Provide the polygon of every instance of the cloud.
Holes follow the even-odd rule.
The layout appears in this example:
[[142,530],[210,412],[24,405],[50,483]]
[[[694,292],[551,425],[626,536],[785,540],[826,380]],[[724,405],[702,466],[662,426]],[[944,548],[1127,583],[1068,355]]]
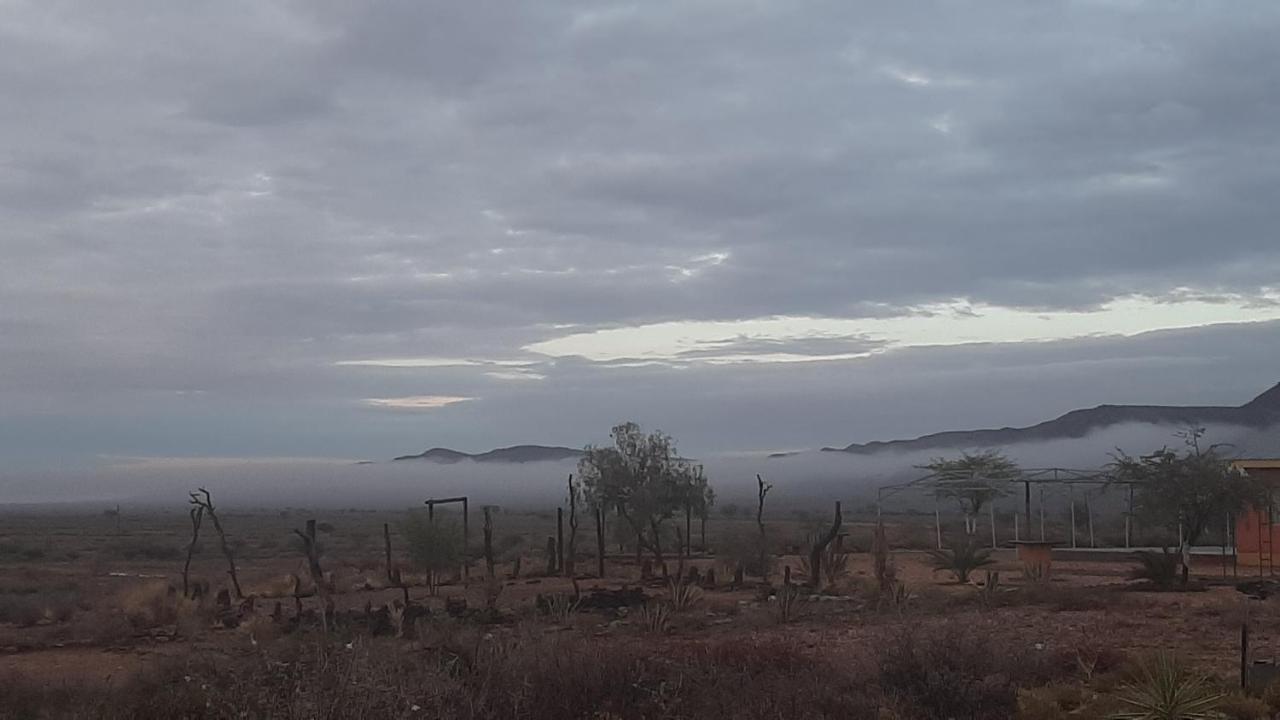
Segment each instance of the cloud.
[[[1147,3],[983,6],[686,2],[490,4],[264,2],[184,6],[123,2],[8,2],[0,12],[0,324],[0,452],[23,468],[94,462],[99,455],[397,455],[428,440],[478,447],[526,442],[574,443],[625,416],[663,425],[709,450],[837,444],[947,426],[1031,419],[1079,402],[1233,399],[1275,381],[1270,349],[1280,251],[1275,241],[1280,8],[1264,3],[1189,8]],[[439,412],[391,412],[367,399],[470,398]],[[1036,331],[1040,315],[1071,322]]]
[[365,403],[374,407],[404,410],[430,410],[442,408],[459,403],[471,401],[475,398],[451,396],[425,395],[410,396],[389,398],[371,398],[365,399]]

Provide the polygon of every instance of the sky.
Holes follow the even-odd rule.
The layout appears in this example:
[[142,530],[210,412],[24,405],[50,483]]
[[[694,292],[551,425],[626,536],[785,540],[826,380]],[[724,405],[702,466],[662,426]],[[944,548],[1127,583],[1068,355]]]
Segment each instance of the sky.
[[972,427],[1028,424],[1095,403],[1241,404],[1280,380],[1280,5],[1270,1],[854,2],[675,0],[510,3],[407,0],[190,2],[0,0],[0,484],[55,471],[137,462],[254,458],[384,459],[440,445],[473,452],[522,442],[575,446],[607,440],[609,426],[628,419],[671,433],[692,454],[811,448]]

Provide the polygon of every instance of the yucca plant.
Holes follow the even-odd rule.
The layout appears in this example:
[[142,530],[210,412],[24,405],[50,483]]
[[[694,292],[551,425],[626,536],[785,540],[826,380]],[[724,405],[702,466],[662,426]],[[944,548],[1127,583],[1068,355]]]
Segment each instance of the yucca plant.
[[664,634],[669,631],[672,614],[672,609],[670,605],[660,602],[652,602],[642,606],[639,613],[641,624],[646,631],[655,634]]
[[580,604],[580,599],[565,593],[555,593],[546,597],[545,606],[547,614],[562,624],[567,624],[576,613]]
[[1210,686],[1203,677],[1193,673],[1171,655],[1161,653],[1140,663],[1135,667],[1134,679],[1124,687],[1118,699],[1131,709],[1109,715],[1110,720],[1206,720],[1221,717],[1216,711],[1224,695]]
[[935,572],[942,571],[950,571],[958,583],[967,583],[971,574],[974,570],[994,564],[990,550],[979,547],[972,539],[966,538],[950,549],[930,550],[931,562]]
[[[821,571],[827,587],[832,587],[849,574],[849,554],[838,550],[832,542],[822,552]],[[801,556],[799,563],[799,573],[805,577],[812,577],[812,569],[808,556]]]
[[1180,570],[1180,559],[1178,554],[1162,547],[1160,552],[1150,551],[1139,551],[1134,553],[1134,557],[1139,564],[1131,571],[1129,578],[1139,580],[1145,580],[1160,588],[1170,588],[1178,581]]
[[702,590],[680,573],[668,579],[668,596],[671,609],[677,612],[683,612],[691,608],[702,599]]

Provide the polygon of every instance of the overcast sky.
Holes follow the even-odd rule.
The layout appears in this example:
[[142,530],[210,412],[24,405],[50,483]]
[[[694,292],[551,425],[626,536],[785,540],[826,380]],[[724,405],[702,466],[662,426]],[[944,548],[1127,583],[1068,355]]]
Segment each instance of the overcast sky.
[[1241,404],[1280,378],[1280,4],[1273,2],[856,2],[647,0],[632,3],[225,0],[221,2],[0,0],[0,458],[9,472],[146,458],[273,457],[383,458],[440,445],[473,451],[526,442],[582,446],[626,418],[676,434],[687,453],[818,447],[972,426],[1026,424],[1098,402]]

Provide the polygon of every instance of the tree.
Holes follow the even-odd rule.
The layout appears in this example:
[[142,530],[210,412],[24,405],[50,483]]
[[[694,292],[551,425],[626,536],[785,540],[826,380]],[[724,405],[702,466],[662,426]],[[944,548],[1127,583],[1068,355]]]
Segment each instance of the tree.
[[703,492],[696,481],[701,472],[678,454],[674,440],[660,431],[645,433],[637,423],[628,422],[615,426],[610,433],[614,444],[610,447],[587,446],[578,466],[579,476],[588,494],[599,507],[614,509],[634,535],[639,547],[652,553],[656,562],[663,562],[663,547],[662,540],[664,523],[695,502],[694,492]]
[[953,499],[958,502],[965,516],[966,534],[973,535],[976,531],[978,514],[987,504],[1007,493],[1009,482],[1021,476],[1020,468],[996,449],[977,453],[964,452],[961,457],[952,459],[939,458],[920,468],[935,473],[932,483],[935,497]]
[[1197,543],[1212,521],[1248,507],[1267,507],[1268,489],[1264,482],[1236,470],[1224,453],[1225,446],[1218,444],[1202,447],[1203,428],[1191,428],[1179,433],[1187,448],[1181,454],[1167,447],[1135,458],[1118,449],[1110,468],[1116,481],[1131,483],[1135,489],[1136,513],[1173,531],[1180,531],[1180,554],[1182,566],[1182,584],[1186,584],[1190,571],[1190,548]]
[[756,474],[758,485],[756,521],[759,534],[759,545],[758,550],[759,554],[758,563],[761,568],[762,579],[767,580],[768,566],[766,555],[767,550],[766,531],[763,519],[764,508],[767,495],[773,488],[772,484],[765,482],[760,474]]
[[414,511],[409,513],[403,527],[408,553],[412,564],[420,569],[428,572],[431,593],[435,592],[435,573],[456,569],[461,564],[463,557],[461,532],[453,522],[439,522],[423,517],[422,513]]
[[700,545],[701,551],[706,552],[706,526],[710,516],[711,510],[716,501],[716,495],[704,474],[702,466],[698,466],[692,480],[693,486],[688,490],[692,500],[692,507],[693,513],[700,521]]

